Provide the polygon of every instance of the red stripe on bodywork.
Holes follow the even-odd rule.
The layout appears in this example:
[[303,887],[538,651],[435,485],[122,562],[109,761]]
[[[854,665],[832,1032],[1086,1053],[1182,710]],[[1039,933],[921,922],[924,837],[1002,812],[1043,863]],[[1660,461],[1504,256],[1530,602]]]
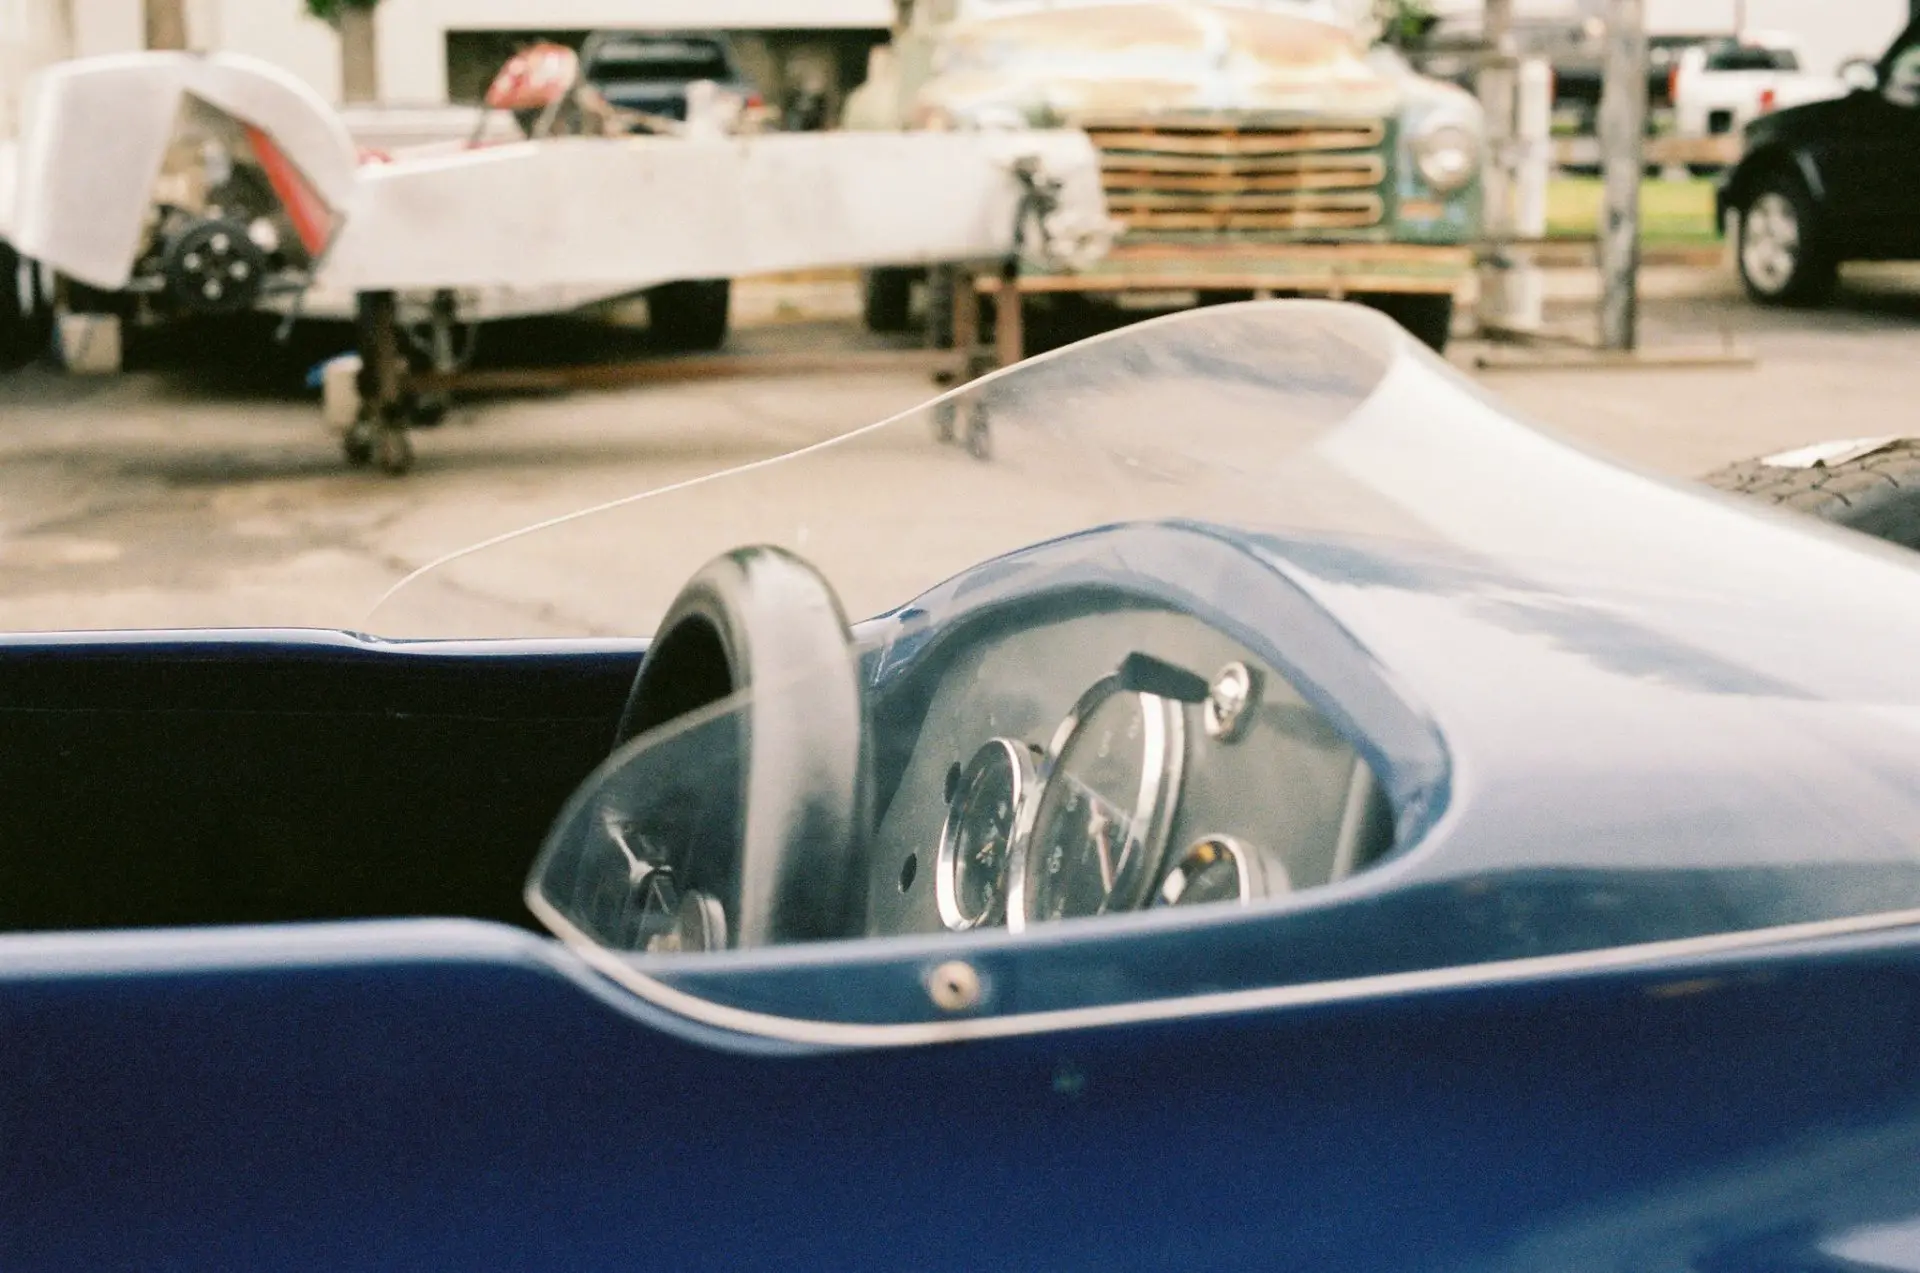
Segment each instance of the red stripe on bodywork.
[[266,132],[248,124],[245,129],[249,143],[272,188],[286,210],[309,257],[317,258],[323,251],[333,235],[334,219],[331,211],[299,170]]

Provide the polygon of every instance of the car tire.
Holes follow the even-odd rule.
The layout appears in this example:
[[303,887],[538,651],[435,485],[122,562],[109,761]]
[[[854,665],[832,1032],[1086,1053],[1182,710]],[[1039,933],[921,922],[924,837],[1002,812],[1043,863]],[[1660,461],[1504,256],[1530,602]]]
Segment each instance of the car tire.
[[865,272],[863,279],[864,295],[863,318],[867,331],[882,334],[895,334],[907,331],[911,324],[911,297],[916,272],[908,269],[894,268],[880,268]]
[[1740,209],[1736,258],[1741,280],[1750,298],[1761,305],[1805,307],[1817,306],[1829,300],[1838,282],[1838,261],[1821,245],[1817,210],[1803,182],[1793,174],[1780,172],[1761,178]]
[[43,273],[34,262],[21,256],[8,244],[0,241],[0,371],[16,370],[40,358],[51,346],[53,307],[44,285]]
[[705,352],[719,349],[726,340],[729,331],[731,283],[724,279],[674,282],[653,288],[647,294],[651,329],[657,342],[668,349],[684,352]]
[[1897,545],[1920,550],[1920,440],[1905,440],[1885,449],[1842,463],[1804,468],[1783,468],[1757,460],[1746,461],[1709,474],[1704,480],[1707,485],[1773,505],[1798,511]]
[[1444,353],[1450,341],[1456,301],[1451,295],[1403,294],[1374,294],[1356,298],[1390,317],[1417,339],[1438,353]]

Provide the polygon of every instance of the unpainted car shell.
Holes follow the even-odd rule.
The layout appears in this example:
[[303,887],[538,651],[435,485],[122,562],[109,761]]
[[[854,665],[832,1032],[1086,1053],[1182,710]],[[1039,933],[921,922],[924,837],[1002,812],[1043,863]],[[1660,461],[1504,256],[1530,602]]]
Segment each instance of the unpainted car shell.
[[[1059,130],[1010,136],[769,135],[700,141],[681,138],[560,138],[363,165],[340,117],[296,78],[254,58],[151,53],[65,63],[41,75],[32,122],[19,152],[9,236],[19,252],[108,292],[127,287],[138,267],[154,191],[185,104],[202,101],[262,133],[305,189],[302,203],[316,238],[316,298],[341,300],[363,292],[456,292],[489,300],[489,317],[572,307],[678,280],[720,278],[800,267],[986,258],[1006,252],[1024,190],[1012,162],[1028,155],[1061,181],[1061,203],[1087,221],[1102,219],[1096,160],[1084,135]],[[928,199],[914,216],[897,211],[909,189]]]

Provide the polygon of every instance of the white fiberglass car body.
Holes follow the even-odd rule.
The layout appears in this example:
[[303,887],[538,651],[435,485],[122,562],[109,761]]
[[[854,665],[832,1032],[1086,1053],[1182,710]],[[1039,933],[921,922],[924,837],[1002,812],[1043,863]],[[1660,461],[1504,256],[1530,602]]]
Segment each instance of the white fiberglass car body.
[[466,319],[563,310],[670,282],[832,266],[950,262],[1004,257],[1035,174],[1056,190],[1043,230],[1064,251],[1081,250],[1106,224],[1097,159],[1084,134],[1065,130],[1000,134],[770,134],[746,136],[579,136],[402,151],[368,161],[333,108],[290,73],[248,57],[148,53],[66,62],[43,73],[32,90],[25,133],[11,171],[0,175],[0,230],[19,252],[95,289],[165,294],[181,309],[326,308],[365,293],[454,294]]

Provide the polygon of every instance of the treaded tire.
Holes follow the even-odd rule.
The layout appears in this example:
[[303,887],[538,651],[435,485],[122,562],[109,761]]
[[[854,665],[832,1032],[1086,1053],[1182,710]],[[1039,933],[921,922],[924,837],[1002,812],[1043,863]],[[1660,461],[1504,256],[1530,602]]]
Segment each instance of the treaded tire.
[[0,242],[0,371],[16,370],[38,359],[50,349],[53,320],[50,298],[44,295],[38,269],[5,242]]
[[[1838,285],[1839,262],[1820,242],[1819,214],[1803,181],[1794,173],[1777,169],[1758,178],[1741,204],[1736,245],[1736,267],[1748,296],[1758,305],[1786,307],[1818,307],[1831,299]],[[1753,209],[1771,196],[1786,200],[1797,222],[1798,254],[1787,280],[1776,285],[1769,280],[1756,278],[1749,267],[1748,248]]]
[[1897,545],[1920,550],[1920,438],[1846,463],[1802,469],[1773,467],[1756,460],[1745,461],[1715,472],[1703,479],[1707,485],[1779,507],[1792,509]]
[[916,271],[897,268],[878,268],[866,272],[863,277],[864,296],[863,317],[866,329],[874,333],[893,334],[907,331],[911,324],[911,293]]
[[706,352],[719,349],[726,341],[730,319],[731,283],[724,279],[675,282],[653,288],[647,294],[651,329],[657,342],[665,348],[685,352]]

